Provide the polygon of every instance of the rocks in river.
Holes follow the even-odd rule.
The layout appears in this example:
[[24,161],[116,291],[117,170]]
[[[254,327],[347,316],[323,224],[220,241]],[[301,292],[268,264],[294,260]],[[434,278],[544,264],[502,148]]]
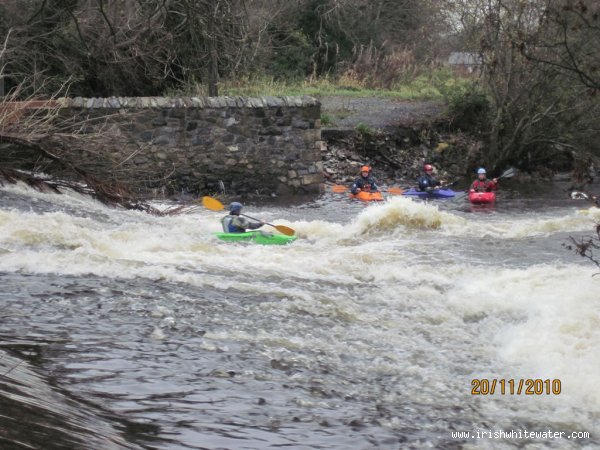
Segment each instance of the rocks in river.
[[451,134],[440,134],[432,124],[421,128],[389,128],[374,131],[367,135],[355,130],[322,130],[322,138],[327,142],[327,146],[322,152],[324,170],[323,175],[326,180],[335,183],[349,183],[359,175],[358,170],[361,165],[368,164],[373,168],[373,174],[381,184],[396,183],[402,180],[415,180],[421,173],[422,167],[425,162],[433,164],[437,171],[438,178],[455,179],[465,176],[481,157],[482,143],[474,138],[459,133]]

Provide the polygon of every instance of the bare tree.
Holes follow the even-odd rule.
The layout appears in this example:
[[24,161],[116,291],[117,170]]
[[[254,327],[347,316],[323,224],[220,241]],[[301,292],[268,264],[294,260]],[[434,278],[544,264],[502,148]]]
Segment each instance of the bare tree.
[[218,80],[222,72],[228,75],[235,73],[238,67],[251,53],[247,28],[247,14],[244,0],[171,0],[166,11],[167,15],[167,28],[173,31],[177,47],[179,50],[176,61],[176,74],[180,76],[181,81],[186,79],[205,80],[209,87],[209,96],[218,96]]
[[21,90],[30,91],[24,80],[23,87],[17,86],[10,95],[0,103],[0,183],[22,181],[38,189],[50,189],[57,192],[66,187],[93,196],[104,203],[157,213],[155,209],[137,198],[132,192],[136,185],[129,180],[135,177],[143,178],[130,167],[123,168],[123,157],[116,157],[117,151],[111,152],[111,145],[120,146],[113,136],[113,130],[109,125],[108,116],[88,118],[61,114],[64,99],[58,98],[67,91],[67,84],[52,98],[44,100],[35,100],[35,92],[30,99],[22,100]]
[[575,81],[595,91],[600,89],[600,3],[593,0],[545,0],[540,6],[539,18],[543,32],[535,30],[521,30],[512,37],[514,43],[525,57],[534,62],[552,66],[575,78]]
[[[550,54],[558,28],[549,22],[548,7],[550,0],[453,0],[448,16],[463,37],[463,42],[467,48],[478,52],[484,65],[483,82],[492,104],[492,115],[489,119],[487,161],[489,165],[519,164],[525,167],[540,166],[569,166],[573,157],[579,158],[593,150],[594,135],[599,128],[593,124],[600,107],[595,97],[591,96],[586,83],[573,82],[573,72],[562,65],[544,62],[544,58]],[[579,52],[576,59],[589,62],[589,53]],[[532,46],[529,42],[547,42],[548,46]]]
[[69,76],[76,94],[87,96],[134,95],[160,94],[166,89],[180,86],[189,80],[211,85],[211,94],[216,94],[217,79],[222,73],[228,75],[237,69],[240,63],[251,54],[246,24],[245,0],[76,0],[65,2],[54,0],[33,0],[27,3],[11,1],[0,3],[0,32],[10,33],[3,59],[9,89],[19,84],[22,77],[31,76],[34,82],[29,88],[39,93],[38,86],[43,84],[51,95]]
[[598,251],[600,251],[600,224],[597,224],[595,228],[595,236],[575,238],[571,236],[568,243],[562,244],[566,249],[572,251],[580,256],[589,260],[599,268],[600,268],[600,260],[598,257]]

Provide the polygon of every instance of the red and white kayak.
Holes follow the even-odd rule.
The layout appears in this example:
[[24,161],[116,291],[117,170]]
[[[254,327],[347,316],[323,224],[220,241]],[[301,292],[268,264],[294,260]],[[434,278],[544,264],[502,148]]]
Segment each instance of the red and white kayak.
[[490,204],[495,202],[496,198],[496,194],[493,192],[469,192],[469,200],[471,204]]
[[357,199],[363,201],[383,201],[384,199],[382,193],[378,191],[374,192],[362,191],[360,191],[356,194],[350,194],[350,198]]

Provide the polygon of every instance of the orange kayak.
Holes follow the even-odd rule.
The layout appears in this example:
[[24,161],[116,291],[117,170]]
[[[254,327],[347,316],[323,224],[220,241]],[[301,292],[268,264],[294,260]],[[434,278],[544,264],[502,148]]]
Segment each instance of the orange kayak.
[[357,199],[363,201],[382,201],[385,199],[380,191],[374,192],[361,191],[356,194],[350,194],[350,198]]

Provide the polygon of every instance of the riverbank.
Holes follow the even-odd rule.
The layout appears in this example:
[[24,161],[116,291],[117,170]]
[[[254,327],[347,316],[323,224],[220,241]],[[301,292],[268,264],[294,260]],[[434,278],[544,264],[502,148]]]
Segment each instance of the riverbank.
[[[290,201],[318,195],[326,183],[349,183],[357,176],[359,167],[368,163],[380,184],[409,186],[414,184],[425,162],[433,164],[439,178],[452,181],[473,176],[474,169],[485,162],[485,145],[482,136],[464,133],[452,127],[447,105],[442,99],[405,101],[395,97],[364,97],[343,95],[311,97],[252,98],[228,97],[208,99],[195,98],[68,99],[69,108],[62,107],[62,114],[73,114],[92,111],[120,112],[112,127],[94,135],[96,152],[85,146],[87,136],[77,135],[76,141],[86,152],[71,148],[61,154],[62,161],[69,167],[89,166],[97,179],[124,183],[145,198],[166,198],[185,200],[207,194],[263,201],[283,198]],[[531,177],[549,179],[555,175],[550,168],[544,167]],[[21,161],[19,168],[32,167],[33,161]],[[0,164],[10,164],[13,157],[9,154]],[[55,176],[69,176],[62,167]],[[135,109],[139,105],[145,116]]]
[[[424,162],[433,164],[438,177],[449,180],[472,180],[476,169],[485,161],[486,142],[483,135],[466,133],[452,127],[449,109],[443,99],[406,101],[390,98],[372,97],[320,96],[322,121],[321,136],[326,145],[323,152],[324,181],[334,183],[349,183],[357,177],[360,166],[367,164],[372,167],[374,176],[383,184],[412,185],[421,173]],[[532,167],[527,170],[519,170],[514,180],[526,183],[570,182],[569,190],[587,191],[593,190],[597,175],[595,168],[600,166],[600,161],[590,160],[583,167],[581,161],[572,161],[578,167],[565,167],[565,162],[575,157],[565,150],[562,160],[554,167]],[[491,176],[496,176],[507,167],[499,167],[496,174],[491,167]]]
[[448,131],[448,106],[442,101],[404,101],[386,98],[355,98],[335,96],[320,98],[322,123],[321,136],[327,145],[323,158],[325,180],[337,183],[347,183],[356,178],[360,166],[367,164],[372,167],[374,176],[383,184],[412,184],[419,175],[425,162],[433,164],[439,177],[454,180],[468,176],[473,167],[482,159],[483,141],[464,133]]

